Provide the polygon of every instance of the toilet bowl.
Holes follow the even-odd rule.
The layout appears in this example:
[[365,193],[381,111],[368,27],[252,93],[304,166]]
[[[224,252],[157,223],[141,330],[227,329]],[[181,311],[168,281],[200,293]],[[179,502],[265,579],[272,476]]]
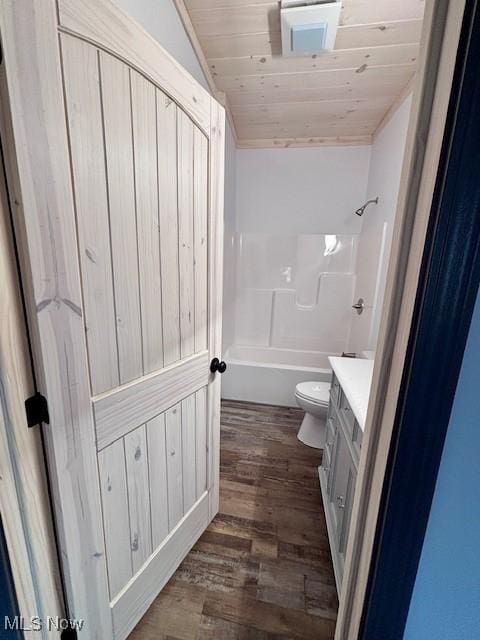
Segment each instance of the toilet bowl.
[[305,415],[297,436],[300,441],[311,447],[323,449],[325,445],[326,435],[326,419],[329,400],[330,382],[301,382],[296,386],[295,397],[298,405],[305,411]]

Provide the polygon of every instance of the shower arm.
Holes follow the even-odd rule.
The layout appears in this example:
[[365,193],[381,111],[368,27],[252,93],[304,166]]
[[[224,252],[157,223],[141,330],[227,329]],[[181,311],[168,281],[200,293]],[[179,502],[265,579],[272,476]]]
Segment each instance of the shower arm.
[[363,214],[366,208],[369,204],[378,204],[379,200],[379,199],[378,195],[376,198],[368,200],[366,203],[355,211],[355,214],[361,217]]

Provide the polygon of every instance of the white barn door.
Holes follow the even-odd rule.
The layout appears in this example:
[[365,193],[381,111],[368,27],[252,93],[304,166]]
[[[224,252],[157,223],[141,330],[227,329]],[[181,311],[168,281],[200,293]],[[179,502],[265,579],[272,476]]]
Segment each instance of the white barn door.
[[63,571],[70,616],[86,619],[81,638],[125,638],[218,510],[219,379],[209,371],[212,358],[220,356],[224,111],[160,46],[108,0],[4,0],[0,9],[4,61],[2,133],[16,162],[10,164],[10,188],[21,252],[38,384],[49,404],[50,424],[44,426]]

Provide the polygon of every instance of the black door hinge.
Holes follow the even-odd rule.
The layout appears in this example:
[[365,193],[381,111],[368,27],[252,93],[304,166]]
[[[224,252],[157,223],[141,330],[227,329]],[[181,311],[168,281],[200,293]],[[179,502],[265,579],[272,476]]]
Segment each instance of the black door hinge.
[[49,416],[47,400],[43,395],[38,392],[25,400],[25,407],[28,427],[32,427],[41,423],[49,424]]

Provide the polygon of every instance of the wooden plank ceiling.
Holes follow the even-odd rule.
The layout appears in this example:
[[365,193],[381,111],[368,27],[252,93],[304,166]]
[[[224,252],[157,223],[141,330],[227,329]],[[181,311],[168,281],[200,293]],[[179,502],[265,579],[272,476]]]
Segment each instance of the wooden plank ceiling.
[[258,147],[336,143],[370,142],[371,137],[389,110],[404,92],[416,70],[425,0],[344,0],[334,51],[322,54],[297,58],[283,58],[281,51],[279,2],[262,0],[184,0],[194,30],[217,90],[225,93],[227,104],[233,118],[239,147]]

